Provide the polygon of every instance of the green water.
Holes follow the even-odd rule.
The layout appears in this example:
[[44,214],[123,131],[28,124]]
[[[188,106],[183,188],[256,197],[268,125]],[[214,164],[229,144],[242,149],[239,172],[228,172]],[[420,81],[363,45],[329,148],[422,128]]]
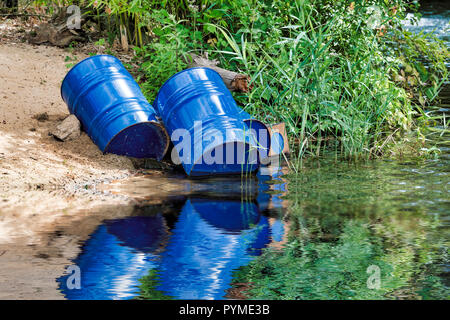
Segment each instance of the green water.
[[[333,155],[320,159],[308,159],[299,173],[283,176],[288,182],[288,191],[284,196],[290,203],[284,220],[289,229],[287,245],[281,250],[267,249],[263,255],[234,273],[235,289],[250,298],[269,299],[449,299],[449,265],[450,157],[448,122],[448,81],[442,92],[443,104],[427,111],[430,116],[440,116],[441,120],[427,134],[426,148],[437,151],[436,157],[411,157],[400,160],[377,160],[369,162],[349,163],[335,160]],[[425,3],[422,12],[423,16],[417,26],[407,25],[414,32],[434,32],[448,44],[448,26],[449,8],[438,3]]]
[[265,254],[234,274],[236,283],[252,283],[251,289],[244,292],[248,297],[269,299],[449,299],[448,259],[450,162],[445,153],[439,159],[385,160],[349,164],[332,158],[308,161],[299,173],[285,176],[288,182],[288,192],[284,197],[290,201],[285,223],[289,226],[289,241],[283,250],[266,250]]

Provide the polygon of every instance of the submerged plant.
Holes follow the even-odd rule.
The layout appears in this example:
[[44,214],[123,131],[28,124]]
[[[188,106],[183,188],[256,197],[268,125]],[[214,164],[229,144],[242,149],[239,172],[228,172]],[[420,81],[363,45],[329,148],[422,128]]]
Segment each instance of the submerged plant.
[[134,299],[141,300],[172,300],[174,297],[169,296],[160,290],[157,289],[160,283],[160,278],[157,270],[151,269],[148,274],[140,279],[141,284],[139,287],[139,295]]

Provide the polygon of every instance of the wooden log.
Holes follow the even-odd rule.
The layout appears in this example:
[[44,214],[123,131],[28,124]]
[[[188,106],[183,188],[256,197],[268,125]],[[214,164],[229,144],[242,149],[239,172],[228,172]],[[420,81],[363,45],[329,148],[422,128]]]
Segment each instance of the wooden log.
[[[77,31],[74,29],[69,29],[67,22],[67,20],[69,17],[67,13],[66,8],[61,8],[52,18],[49,22],[42,23],[34,28],[34,30],[28,34],[28,41],[33,44],[40,44],[48,42],[53,45],[60,47],[65,47],[69,45],[73,41],[84,41],[86,40],[82,33],[82,30]],[[87,13],[81,15],[80,19],[80,23],[83,24],[87,19]]]
[[84,41],[85,39],[79,34],[74,30],[69,30],[65,24],[58,25],[56,26],[49,23],[43,23],[36,27],[32,32],[28,34],[28,41],[33,44],[41,44],[47,42],[59,47],[65,47],[69,45],[72,41]]
[[190,54],[191,57],[191,61],[188,61],[188,68],[197,67],[205,67],[210,68],[214,70],[219,73],[222,78],[228,89],[232,91],[244,92],[248,92],[253,89],[253,84],[251,84],[251,78],[247,75],[241,74],[228,70],[218,67],[218,60],[210,60],[195,54]]

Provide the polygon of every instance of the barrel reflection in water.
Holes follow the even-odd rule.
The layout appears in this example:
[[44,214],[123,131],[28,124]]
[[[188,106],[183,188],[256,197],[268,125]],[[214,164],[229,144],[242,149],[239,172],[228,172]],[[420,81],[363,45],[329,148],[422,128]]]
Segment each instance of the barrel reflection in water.
[[131,217],[124,219],[111,220],[99,226],[82,248],[82,252],[74,262],[80,269],[80,289],[73,289],[67,284],[71,282],[71,273],[58,279],[61,291],[69,299],[127,299],[135,296],[139,285],[139,279],[147,274],[149,269],[157,268],[157,256],[156,252],[160,245],[166,241],[167,233],[164,218],[160,214],[149,217]]
[[270,234],[268,221],[266,217],[260,215],[257,205],[251,202],[247,202],[223,200],[210,201],[198,199],[187,200],[174,229],[170,243],[162,255],[160,270],[161,283],[158,289],[170,296],[181,299],[221,299],[226,294],[225,290],[229,288],[232,277],[232,271],[250,262],[252,256],[259,253],[259,249],[265,247],[270,240]]
[[71,289],[67,286],[71,274],[59,277],[60,289],[68,299],[129,299],[140,295],[139,288],[143,280],[152,270],[158,274],[158,282],[154,290],[176,299],[223,299],[231,283],[233,270],[250,262],[271,240],[273,235],[267,217],[260,214],[257,203],[240,199],[221,199],[191,198],[186,201],[172,228],[168,227],[167,219],[161,214],[150,216],[136,216],[108,221],[98,227],[82,248],[82,252],[74,262],[80,268],[81,278],[81,289]]

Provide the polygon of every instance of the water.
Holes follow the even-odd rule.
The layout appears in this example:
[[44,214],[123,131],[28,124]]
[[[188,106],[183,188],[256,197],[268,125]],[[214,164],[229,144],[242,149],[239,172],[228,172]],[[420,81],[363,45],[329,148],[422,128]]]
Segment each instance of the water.
[[434,33],[438,37],[448,43],[450,40],[450,27],[449,23],[450,17],[450,5],[445,2],[425,2],[421,4],[421,9],[420,11],[421,17],[417,24],[414,23],[414,16],[412,13],[408,13],[406,19],[403,24],[409,31],[414,32]]
[[[268,254],[256,264],[242,271],[239,277],[246,278],[250,277],[256,288],[250,292],[257,298],[319,299],[449,299],[449,266],[448,255],[450,210],[450,162],[448,158],[432,159],[407,159],[390,161],[384,160],[350,164],[329,158],[318,161],[311,160],[297,177],[293,175],[289,178],[290,230],[297,230],[296,239],[285,254]],[[374,268],[379,271],[379,288],[372,288],[369,284]],[[274,289],[264,291],[264,282],[272,284]],[[262,270],[268,270],[264,276],[260,276]]]
[[[127,216],[102,222],[81,246],[81,251],[71,264],[79,267],[81,289],[72,289],[76,283],[73,269],[57,278],[59,289],[67,299],[229,299],[251,297],[259,298],[318,299],[449,299],[449,273],[448,248],[450,216],[450,158],[448,132],[430,133],[424,148],[439,150],[438,157],[412,157],[396,160],[380,160],[358,163],[348,163],[329,157],[307,160],[298,175],[288,171],[286,167],[274,169],[271,176],[260,176],[248,180],[224,179],[192,181],[182,177],[168,177],[181,187],[169,193],[167,199],[154,204],[145,195],[145,190],[154,186],[153,182],[142,177],[127,186],[119,186],[116,191],[143,199]],[[426,4],[418,27],[404,22],[411,31],[435,32],[443,41],[448,41],[449,9],[436,4]],[[444,105],[438,112],[448,113],[448,107]]]
[[284,227],[279,218],[283,211],[284,201],[278,197],[285,191],[285,182],[278,176],[283,172],[275,169],[270,176],[261,176],[243,181],[238,177],[233,179],[213,179],[188,182],[179,178],[179,183],[190,183],[188,196],[175,195],[157,205],[142,204],[136,207],[130,216],[118,219],[108,220],[99,225],[83,245],[81,253],[72,263],[80,268],[81,280],[81,289],[71,289],[71,272],[58,280],[62,291],[68,299],[127,299],[137,297],[152,298],[203,299],[221,299],[226,297],[232,278],[232,272],[241,266],[248,264],[254,257],[260,255],[262,249],[271,246],[276,246],[284,241]]
[[[67,299],[218,299],[241,298],[240,287],[256,271],[252,279],[256,287],[265,288],[267,282],[278,290],[272,292],[252,293],[255,297],[272,299],[282,296],[293,299],[404,298],[448,298],[449,273],[448,250],[450,215],[450,159],[443,157],[436,159],[411,158],[400,160],[381,160],[359,163],[348,163],[328,157],[320,160],[306,160],[302,171],[297,175],[284,169],[275,171],[273,176],[261,176],[245,181],[238,179],[220,179],[193,181],[176,177],[178,182],[185,185],[188,194],[181,195],[180,191],[158,204],[149,204],[147,200],[136,206],[127,216],[103,221],[82,245],[81,252],[70,264],[80,267],[81,289],[71,289],[73,270],[58,279],[59,288]],[[371,265],[379,267],[382,275],[381,290],[367,289],[368,269]],[[134,181],[130,185],[140,184],[133,194],[144,196],[146,188],[152,188],[153,182],[145,184],[146,176]],[[287,242],[296,250],[305,250],[302,256],[287,259],[282,252]],[[296,292],[310,292],[299,296],[287,294],[292,285]],[[298,241],[287,241],[293,235],[302,242],[300,248]],[[270,254],[261,257],[264,248],[270,249]],[[352,295],[341,288],[352,288]]]

